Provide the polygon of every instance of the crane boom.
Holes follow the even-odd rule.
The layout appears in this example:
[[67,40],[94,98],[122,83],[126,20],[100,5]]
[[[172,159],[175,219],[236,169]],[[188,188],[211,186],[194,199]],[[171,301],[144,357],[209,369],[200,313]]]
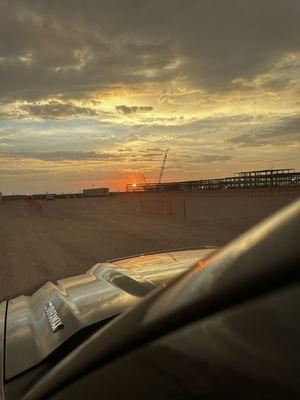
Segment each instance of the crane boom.
[[161,183],[165,168],[166,161],[169,149],[169,146],[165,152],[161,168],[158,181],[159,185]]

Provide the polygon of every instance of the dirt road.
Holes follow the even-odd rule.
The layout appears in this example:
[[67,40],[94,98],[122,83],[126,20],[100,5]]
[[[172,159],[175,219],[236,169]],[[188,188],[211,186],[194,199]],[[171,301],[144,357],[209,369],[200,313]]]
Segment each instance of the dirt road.
[[[239,210],[235,219],[232,214],[232,208],[228,207],[228,201],[207,199],[198,205],[202,210],[196,218],[185,218],[172,215],[141,215],[140,210],[140,199],[137,195],[131,196],[122,195],[109,198],[77,199],[61,199],[50,202],[42,201],[42,212],[25,201],[8,201],[0,205],[0,220],[1,224],[0,237],[0,300],[7,296],[13,296],[30,293],[33,289],[38,287],[48,280],[53,280],[81,273],[97,262],[142,253],[200,245],[220,245],[224,244],[285,203],[290,202],[288,198],[273,199],[270,207],[270,200],[256,202],[256,210],[247,210],[252,207],[250,201]],[[215,212],[207,212],[213,206]]]

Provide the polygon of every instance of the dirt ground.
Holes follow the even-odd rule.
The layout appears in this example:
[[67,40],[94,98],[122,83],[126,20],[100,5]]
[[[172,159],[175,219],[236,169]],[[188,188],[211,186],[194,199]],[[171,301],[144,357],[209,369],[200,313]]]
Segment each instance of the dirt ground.
[[223,245],[274,211],[293,200],[296,196],[258,197],[254,198],[244,197],[227,198],[210,196],[188,199],[187,204],[189,208],[187,217],[168,215],[141,214],[140,202],[145,194],[122,194],[104,198],[74,199],[59,199],[52,201],[41,201],[41,212],[27,201],[7,201],[0,204],[0,220],[1,224],[0,237],[0,300],[6,297],[30,293],[48,280],[54,280],[84,272],[95,263],[115,258],[150,252],[201,245]]

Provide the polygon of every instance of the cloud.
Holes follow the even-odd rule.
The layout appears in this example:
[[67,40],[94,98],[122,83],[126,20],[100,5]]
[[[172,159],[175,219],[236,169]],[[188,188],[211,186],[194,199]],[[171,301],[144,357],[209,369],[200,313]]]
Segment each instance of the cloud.
[[4,129],[0,129],[0,139],[3,138],[4,138],[8,137],[13,136],[18,132],[17,129],[13,128],[8,128]]
[[32,169],[18,169],[14,170],[10,169],[0,168],[0,175],[3,176],[10,176],[27,175],[31,176],[33,175],[46,173],[44,171]]
[[88,107],[75,105],[70,102],[64,103],[54,100],[47,103],[38,103],[27,104],[19,107],[24,111],[30,115],[36,117],[46,119],[52,119],[68,117],[74,116],[87,117],[92,117],[97,116],[99,112],[95,109]]
[[282,136],[295,135],[299,135],[300,133],[300,115],[291,115],[293,116],[288,116],[280,118],[277,124],[273,126],[268,129],[267,130],[266,134],[270,134],[282,137]]
[[193,158],[193,162],[204,163],[210,163],[214,162],[227,161],[232,159],[232,156],[226,155],[217,155],[207,154],[194,159]]
[[234,89],[233,81],[239,78],[250,79],[271,69],[286,54],[299,52],[300,18],[300,8],[298,0],[271,0],[265,3],[260,0],[245,1],[221,2],[217,0],[158,0],[148,1],[134,0],[128,3],[121,0],[92,0],[87,3],[73,2],[72,7],[66,2],[55,2],[40,1],[38,6],[32,1],[11,0],[0,2],[0,36],[6,39],[0,43],[0,97],[13,100],[18,99],[30,100],[62,96],[66,98],[84,98],[115,85],[167,84],[172,81],[182,81],[207,91],[215,92]]
[[120,113],[125,114],[123,115],[128,115],[137,113],[141,113],[148,112],[153,110],[153,107],[151,106],[134,106],[118,105],[120,106],[115,106],[115,109]]
[[[249,158],[257,170],[271,163],[280,156],[284,160],[295,160],[295,169],[300,165],[297,145],[299,141],[299,120],[295,113],[299,105],[300,83],[300,4],[298,0],[232,0],[228,1],[210,0],[91,0],[84,2],[0,0],[0,39],[0,69],[0,147],[1,167],[6,170],[33,170],[38,169],[65,172],[65,179],[78,173],[80,163],[85,171],[97,173],[104,170],[113,176],[118,168],[128,175],[138,170],[149,171],[156,162],[156,176],[163,157],[155,152],[155,148],[165,149],[169,144],[168,169],[170,179],[174,179],[173,170],[184,179],[202,176],[209,176],[238,169]],[[14,179],[7,179],[9,188],[14,185]]]
[[27,158],[40,160],[45,161],[52,161],[56,162],[63,161],[72,161],[95,160],[103,161],[116,160],[120,160],[121,161],[125,159],[120,155],[109,153],[90,151],[50,151],[46,152],[14,151],[0,151],[0,157],[9,158],[20,159]]
[[275,78],[268,80],[262,84],[262,88],[269,89],[267,90],[272,90],[276,92],[280,91],[283,89],[292,85],[292,83],[291,79],[287,78]]
[[252,132],[241,135],[227,139],[226,142],[227,143],[243,146],[255,147],[259,145],[277,144],[292,143],[299,143],[300,127],[300,115],[293,115],[280,118],[275,122],[268,125],[262,125],[257,128]]

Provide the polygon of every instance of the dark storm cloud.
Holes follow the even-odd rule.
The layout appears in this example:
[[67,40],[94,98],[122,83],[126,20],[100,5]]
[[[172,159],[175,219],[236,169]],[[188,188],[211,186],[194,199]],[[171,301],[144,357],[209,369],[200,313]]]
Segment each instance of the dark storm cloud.
[[295,115],[281,118],[275,123],[270,126],[262,126],[254,131],[249,133],[231,138],[226,141],[228,143],[243,146],[255,147],[259,145],[275,144],[294,143],[298,143],[300,139],[300,115]]
[[153,110],[153,107],[151,106],[131,106],[121,105],[119,106],[115,106],[115,109],[120,113],[127,115],[138,113],[148,112]]
[[7,99],[38,99],[61,94],[67,98],[82,98],[94,92],[98,92],[111,85],[151,82],[166,82],[175,78],[183,78],[193,85],[212,91],[229,90],[232,86],[232,80],[239,78],[249,79],[270,69],[278,60],[289,52],[298,51],[300,46],[300,2],[296,0],[234,0],[230,1],[208,0],[159,0],[147,1],[137,0],[125,1],[121,0],[61,1],[33,1],[0,0],[0,97]]

